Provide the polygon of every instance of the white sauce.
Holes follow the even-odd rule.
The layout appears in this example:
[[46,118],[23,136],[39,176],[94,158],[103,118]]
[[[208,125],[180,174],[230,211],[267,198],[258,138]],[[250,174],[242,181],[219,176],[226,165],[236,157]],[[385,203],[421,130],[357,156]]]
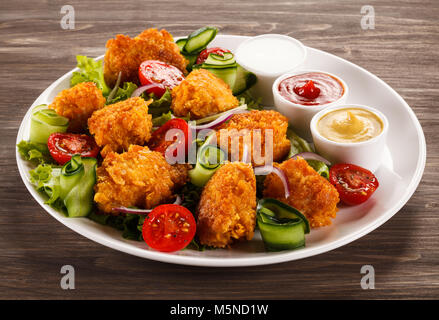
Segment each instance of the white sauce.
[[303,62],[305,53],[302,46],[294,41],[274,35],[264,35],[253,39],[250,41],[244,43],[237,50],[236,56],[237,62],[251,70],[272,74],[279,74],[291,70]]

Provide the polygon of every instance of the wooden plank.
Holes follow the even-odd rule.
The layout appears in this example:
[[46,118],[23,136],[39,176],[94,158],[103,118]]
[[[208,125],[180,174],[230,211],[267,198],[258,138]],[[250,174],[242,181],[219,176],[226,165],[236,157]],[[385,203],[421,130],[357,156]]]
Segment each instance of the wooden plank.
[[[61,30],[60,25],[62,1],[19,1],[0,2],[0,137],[0,203],[0,298],[122,298],[126,299],[151,298],[195,299],[298,298],[439,298],[438,206],[439,182],[439,114],[436,110],[439,84],[439,3],[435,1],[366,1],[375,7],[377,29],[364,31],[360,26],[362,1],[224,1],[219,4],[211,1],[184,2],[172,1],[150,1],[141,4],[137,1],[70,1],[76,12],[76,30]],[[32,198],[20,180],[16,166],[14,146],[18,127],[28,107],[47,86],[74,66],[76,54],[96,56],[104,53],[106,40],[118,33],[134,35],[147,27],[165,28],[175,35],[184,35],[205,24],[217,25],[223,34],[257,35],[263,33],[279,33],[292,35],[309,46],[324,50],[349,60],[376,74],[398,91],[414,110],[424,129],[428,147],[427,165],[423,179],[415,194],[400,212],[383,226],[366,236],[348,245],[325,254],[302,260],[269,266],[245,268],[200,268],[166,264],[133,257],[99,245],[64,227],[44,212]],[[64,291],[59,286],[61,265],[72,264],[76,269],[76,290]],[[374,265],[376,273],[376,290],[362,290],[360,286],[360,267],[366,264]]]

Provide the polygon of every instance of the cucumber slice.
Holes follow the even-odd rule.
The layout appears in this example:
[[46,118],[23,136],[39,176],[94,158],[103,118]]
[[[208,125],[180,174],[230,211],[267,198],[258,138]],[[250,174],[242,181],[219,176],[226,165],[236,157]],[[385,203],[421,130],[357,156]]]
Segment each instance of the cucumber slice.
[[310,228],[309,223],[305,216],[301,212],[295,208],[275,199],[269,198],[265,198],[260,200],[259,201],[257,207],[257,212],[263,211],[263,213],[270,215],[267,210],[273,214],[278,219],[296,219],[298,218],[304,221],[304,228],[305,233],[310,233]]
[[187,41],[182,49],[188,53],[196,53],[202,51],[215,37],[217,33],[218,29],[214,27],[204,27],[197,30],[188,36]]
[[233,53],[229,52],[225,52],[224,55],[215,54],[213,53],[209,54],[210,57],[215,60],[224,61],[229,60],[234,58],[234,57]]
[[273,251],[290,250],[305,246],[305,234],[302,220],[298,219],[283,223],[275,222],[269,215],[259,212],[257,215],[257,223],[266,248],[269,251]]
[[194,65],[197,59],[198,55],[199,54],[193,54],[195,55],[189,54],[187,54],[183,52],[182,54],[189,62],[187,66],[186,67],[187,70],[190,71],[193,69],[193,65]]
[[251,72],[248,71],[239,65],[237,67],[236,77],[233,89],[232,91],[234,95],[238,95],[242,93],[247,90],[255,84],[257,80],[256,76]]
[[225,57],[215,54],[210,54],[204,63],[204,64],[209,65],[225,66],[230,65],[235,63],[235,59],[232,53],[229,54],[224,56]]
[[225,68],[224,66],[220,67],[210,66],[205,66],[205,64],[202,68],[207,70],[219,78],[221,78],[224,82],[228,84],[230,88],[233,88],[235,83],[236,74],[237,68],[236,66],[233,66]]
[[187,41],[187,38],[184,38],[177,40],[176,43],[180,50],[181,51],[182,51]]

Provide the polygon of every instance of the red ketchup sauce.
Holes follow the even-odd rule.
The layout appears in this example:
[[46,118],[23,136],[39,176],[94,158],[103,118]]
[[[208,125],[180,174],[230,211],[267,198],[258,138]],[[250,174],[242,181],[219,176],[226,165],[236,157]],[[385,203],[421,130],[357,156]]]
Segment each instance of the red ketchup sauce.
[[320,105],[334,102],[343,96],[345,90],[343,84],[336,78],[324,73],[316,72],[311,72],[292,76],[285,79],[280,82],[278,89],[281,95],[287,100],[294,103],[304,105]]

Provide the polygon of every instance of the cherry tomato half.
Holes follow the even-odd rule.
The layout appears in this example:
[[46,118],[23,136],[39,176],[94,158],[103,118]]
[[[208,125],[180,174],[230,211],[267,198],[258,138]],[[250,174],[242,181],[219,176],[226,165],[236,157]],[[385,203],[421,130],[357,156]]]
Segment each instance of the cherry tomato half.
[[[188,147],[190,143],[191,139],[191,132],[189,127],[186,121],[179,118],[175,118],[168,121],[158,129],[152,133],[152,136],[149,142],[149,146],[151,150],[159,152],[165,155],[166,150],[171,144],[177,143],[176,147],[172,156],[176,157],[178,152],[181,150],[185,152],[185,155],[188,154]],[[178,142],[175,141],[179,137],[175,137],[173,141],[166,141],[166,133],[171,129],[177,129],[181,130],[185,134],[183,139],[180,138]]]
[[329,180],[336,188],[340,196],[340,199],[345,203],[349,205],[355,205],[360,204],[368,200],[379,186],[379,182],[372,172],[359,166],[351,164],[336,164],[331,167]]
[[62,133],[54,133],[49,136],[48,141],[48,148],[52,157],[58,164],[63,165],[71,159],[72,155],[79,154],[83,157],[92,157],[96,158],[99,152],[99,148],[96,143],[93,137],[84,134]]
[[196,64],[201,64],[205,62],[205,61],[211,53],[216,54],[223,56],[225,52],[230,52],[230,50],[221,48],[219,47],[212,47],[214,48],[209,48],[202,51],[200,53],[196,61]]
[[145,60],[139,67],[139,78],[142,85],[157,84],[161,85],[150,89],[146,91],[148,94],[153,93],[159,98],[164,94],[167,88],[171,89],[180,84],[180,82],[184,80],[184,76],[182,72],[176,67],[157,60]]
[[190,243],[195,235],[196,229],[196,222],[191,212],[186,208],[180,205],[172,204],[165,204],[156,207],[151,211],[145,219],[142,230],[143,239],[149,247],[162,252],[171,252],[183,249]]

